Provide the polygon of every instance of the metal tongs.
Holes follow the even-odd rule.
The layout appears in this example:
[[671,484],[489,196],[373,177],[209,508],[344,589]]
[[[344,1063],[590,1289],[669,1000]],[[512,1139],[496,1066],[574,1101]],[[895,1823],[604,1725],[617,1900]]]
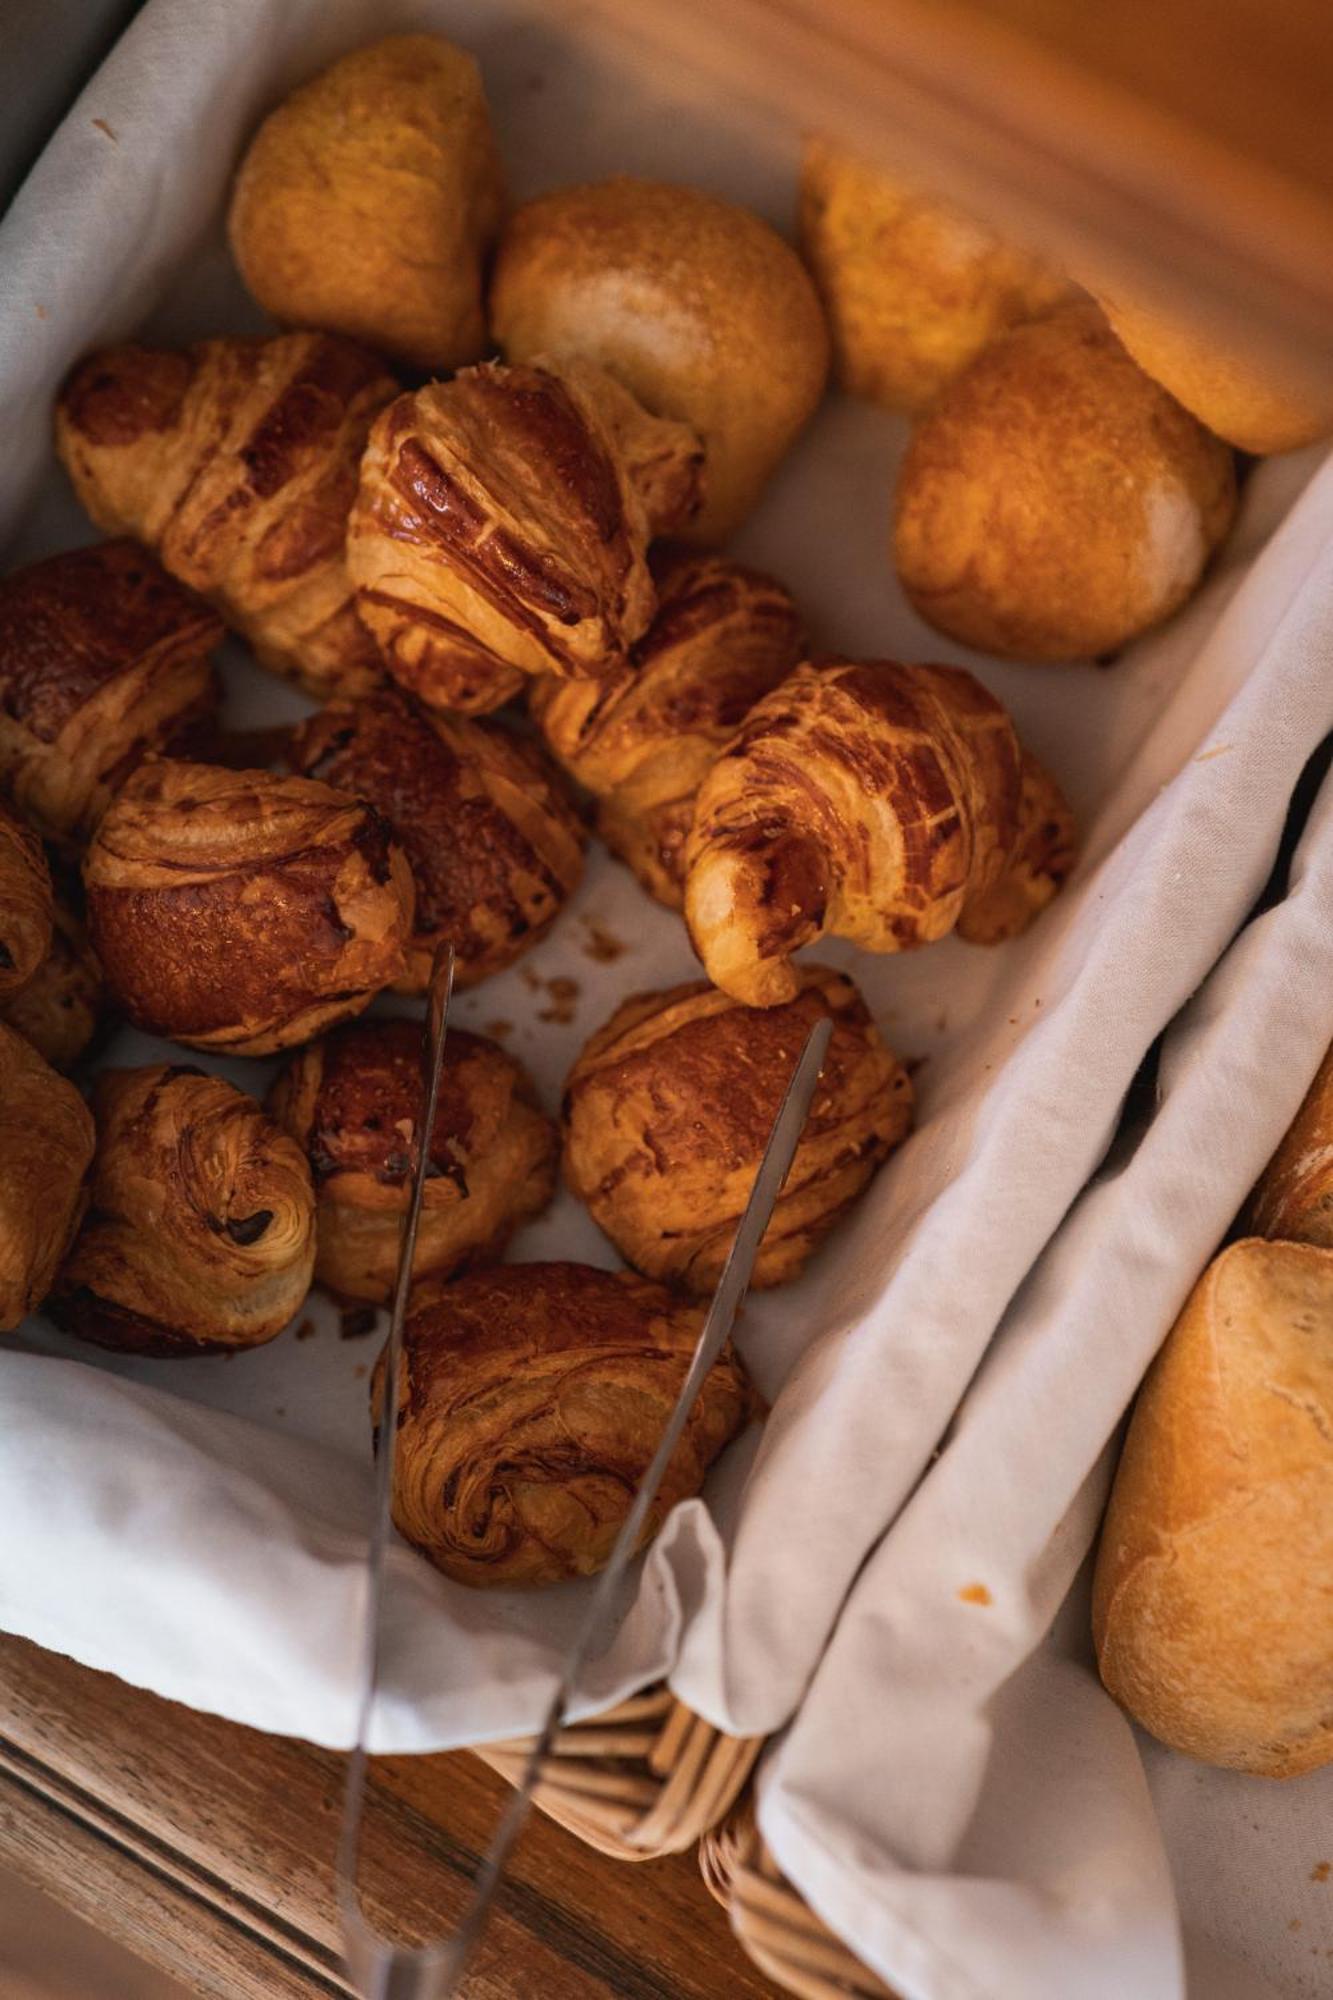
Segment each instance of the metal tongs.
[[453,947],[441,946],[432,969],[424,1045],[424,1116],[416,1130],[413,1183],[401,1241],[385,1360],[373,1522],[369,1553],[365,1659],[356,1744],[350,1759],[338,1863],[339,1892],[347,1966],[364,2000],[445,2000],[454,1995],[485,1927],[511,1851],[527,1817],[532,1794],[586,1664],[606,1635],[619,1584],[637,1553],[645,1521],[697,1397],[726,1341],[750,1280],[756,1255],[799,1141],[831,1034],[831,1022],[822,1019],[811,1029],[788,1084],[676,1404],[587,1603],[517,1789],[510,1796],[475,1881],[472,1903],[453,1937],[413,1948],[386,1939],[367,1922],[357,1884],[371,1716],[383,1668],[381,1628],[388,1551],[393,1539],[391,1509],[403,1333],[411,1287],[411,1274],[435,1120],[454,968]]

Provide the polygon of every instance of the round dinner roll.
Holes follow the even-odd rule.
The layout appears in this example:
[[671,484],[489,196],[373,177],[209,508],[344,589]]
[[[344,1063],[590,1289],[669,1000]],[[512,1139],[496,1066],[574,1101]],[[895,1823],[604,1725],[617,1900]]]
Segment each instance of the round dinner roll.
[[800,231],[802,248],[815,277],[829,319],[838,378],[843,388],[891,409],[914,411],[922,407],[1000,332],[1051,307],[1070,292],[1066,278],[1026,250],[1002,241],[966,213],[930,196],[820,137],[807,143],[801,177]]
[[487,348],[481,270],[503,213],[504,187],[479,70],[473,58],[439,35],[411,34],[388,38],[351,52],[286,98],[260,126],[241,163],[231,201],[228,237],[242,277],[257,301],[282,324],[344,333],[424,370],[448,371],[481,357]]
[[998,338],[948,387],[915,427],[900,473],[893,536],[894,557],[905,592],[922,617],[953,639],[1001,657],[1058,663],[1111,654],[1170,615],[1188,598],[1235,514],[1236,488],[1233,454],[1132,361],[1094,306],[1078,304],[1019,327]]
[[1305,446],[1333,433],[1333,385],[1318,391],[1308,380],[1297,379],[1214,336],[1143,303],[1096,294],[1115,333],[1138,364],[1219,437],[1254,455],[1272,455]]
[[1333,1252],[1312,1245],[1248,1238],[1234,1243],[1214,1260],[1193,1291],[1139,1393],[1104,1523],[1094,1580],[1093,1633],[1102,1679],[1114,1698],[1163,1743],[1205,1762],[1270,1777],[1293,1777],[1333,1762]]
[[821,399],[828,367],[829,340],[817,295],[795,251],[752,212],[695,189],[623,176],[542,196],[517,209],[501,240],[490,293],[491,330],[509,361],[583,358],[617,376],[653,414],[687,422],[702,437],[706,452],[704,505],[689,529],[689,538],[713,543],[729,536],[754,506],[760,490]]

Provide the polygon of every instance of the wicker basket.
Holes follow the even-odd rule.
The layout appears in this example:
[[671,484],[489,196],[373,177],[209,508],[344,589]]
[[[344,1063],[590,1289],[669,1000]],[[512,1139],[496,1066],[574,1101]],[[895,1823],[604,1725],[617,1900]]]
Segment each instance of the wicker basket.
[[899,2000],[898,1996],[860,1962],[823,1924],[783,1876],[763,1844],[747,1802],[725,1827],[711,1835],[706,1856],[701,1847],[700,1866],[711,1888],[711,1871],[728,1871],[731,1883],[729,1910],[733,1930],[752,1961],[780,1987],[804,2000]]
[[[706,1723],[659,1684],[599,1717],[563,1728],[545,1762],[533,1798],[547,1814],[602,1853],[625,1860],[645,1860],[687,1850],[730,1812],[751,1772],[763,1740],[732,1738]],[[525,1739],[478,1747],[474,1753],[513,1784],[521,1779],[530,1746]]]

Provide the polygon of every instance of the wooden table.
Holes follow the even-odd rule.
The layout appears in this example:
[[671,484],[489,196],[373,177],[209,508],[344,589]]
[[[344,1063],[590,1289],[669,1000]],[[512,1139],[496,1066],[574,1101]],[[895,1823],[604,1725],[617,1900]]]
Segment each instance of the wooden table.
[[[352,1992],[340,1966],[332,1865],[340,1816],[343,1759],[303,1743],[268,1736],[181,1708],[14,1638],[0,1637],[0,1862],[200,1994],[233,2000],[342,2000]],[[744,1958],[689,1855],[637,1865],[607,1861],[543,1818],[533,1817],[467,1989],[471,2000],[753,2000],[777,1991]],[[363,1880],[368,1911],[407,1939],[442,1935],[457,1921],[507,1788],[467,1753],[377,1760]]]

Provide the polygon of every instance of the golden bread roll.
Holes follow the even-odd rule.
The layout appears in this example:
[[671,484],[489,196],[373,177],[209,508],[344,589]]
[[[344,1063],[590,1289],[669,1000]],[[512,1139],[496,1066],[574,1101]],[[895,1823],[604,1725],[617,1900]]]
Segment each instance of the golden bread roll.
[[375,809],[315,780],[168,761],[139,767],[99,825],[84,865],[90,935],[110,992],[136,1026],[195,1047],[252,1055],[273,1054],[362,1011],[377,992],[403,977],[413,912],[413,887],[408,863]]
[[415,920],[400,988],[420,992],[428,985],[435,948],[445,940],[455,944],[455,982],[469,986],[510,964],[547,932],[582,877],[583,830],[555,772],[533,747],[496,725],[426,711],[402,690],[386,687],[372,699],[331,704],[298,728],[289,753],[294,768],[367,801],[383,814],[411,866],[416,888]]
[[1244,1239],[1217,1256],[1194,1290],[1139,1394],[1103,1528],[1094,1582],[1093,1624],[1101,1675],[1113,1697],[1165,1744],[1206,1762],[1271,1777],[1293,1777],[1333,1761],[1333,1252],[1308,1245]]
[[800,237],[831,327],[837,376],[843,388],[891,409],[914,411],[924,406],[999,333],[1044,311],[1069,295],[1069,281],[1030,252],[1000,240],[974,218],[818,137],[807,143],[801,176]]
[[1097,293],[1099,301],[1113,329],[1134,360],[1210,430],[1233,445],[1257,456],[1278,453],[1308,445],[1333,433],[1333,390],[1283,372],[1281,364],[1267,363],[1206,332],[1142,302]]
[[[422,1029],[413,1019],[357,1021],[298,1052],[272,1085],[267,1107],[310,1160],[317,1197],[317,1278],[338,1296],[386,1304],[392,1294],[415,1156],[414,1137],[422,1112]],[[558,1143],[554,1123],[540,1110],[531,1081],[518,1063],[487,1038],[449,1028],[413,1270],[414,1279],[447,1279],[469,1264],[498,1256],[515,1228],[544,1209],[553,1194]]]
[[793,1000],[801,983],[791,955],[823,935],[845,937],[870,952],[896,952],[939,940],[990,899],[1013,869],[1003,921],[978,919],[977,939],[1016,935],[1054,893],[1072,861],[1072,828],[1062,799],[1064,839],[1042,845],[1024,819],[1024,756],[1005,710],[969,673],[955,668],[830,660],[804,663],[756,706],[700,784],[686,855],[685,915],[692,939],[712,983],[748,1006],[769,1007]]
[[1236,488],[1233,455],[1131,360],[1094,307],[1065,308],[1002,335],[953,381],[916,425],[899,475],[893,538],[894,556],[902,586],[919,614],[950,637],[998,656],[1058,663],[1112,653],[1169,616],[1187,600],[1235,514]]
[[53,905],[53,926],[50,949],[28,982],[13,996],[0,1004],[0,1019],[24,1036],[53,1068],[64,1072],[74,1067],[87,1052],[100,1026],[105,999],[101,969],[87,939],[86,929],[70,898],[57,889]]
[[659,601],[653,622],[617,673],[596,681],[544,678],[534,683],[528,705],[548,745],[565,767],[599,799],[598,830],[610,849],[626,861],[648,892],[671,908],[683,904],[683,847],[693,819],[695,796],[704,774],[754,703],[793,669],[805,651],[801,617],[788,592],[769,577],[711,554],[671,550],[651,563]]
[[0,1005],[15,997],[32,979],[50,952],[54,923],[54,897],[49,867],[40,841],[31,828],[0,803]]
[[[449,1578],[476,1587],[535,1587],[593,1573],[603,1567],[684,1382],[702,1324],[703,1310],[642,1279],[573,1263],[492,1267],[437,1290],[410,1316],[404,1333],[392,1513],[399,1531]],[[708,1375],[649,1515],[643,1542],[654,1537],[674,1504],[697,1493],[713,1461],[756,1412],[756,1400],[739,1359],[728,1345]],[[383,1420],[383,1359],[371,1385],[377,1427]]]
[[233,254],[249,291],[278,322],[351,336],[427,371],[446,372],[481,357],[487,346],[480,267],[501,223],[505,191],[480,74],[473,58],[439,35],[416,34],[391,37],[352,51],[287,97],[262,123],[241,161],[227,224]]
[[699,446],[685,427],[649,419],[611,379],[595,370],[488,365],[401,397],[389,406],[372,430],[348,531],[348,561],[364,620],[379,642],[387,670],[429,705],[473,712],[497,707],[531,674],[601,675],[613,672],[651,620],[655,599],[645,555],[650,534],[666,523],[650,509],[665,508],[668,522],[697,489]]
[[266,339],[216,339],[177,352],[128,346],[95,354],[74,370],[57,403],[56,442],[79,499],[97,525],[109,534],[131,534],[151,548],[172,575],[207,598],[246,638],[263,664],[298,681],[318,699],[337,691],[365,691],[381,677],[377,649],[357,615],[344,560],[346,525],[371,420],[398,389],[377,358],[348,340],[313,332]]
[[116,788],[145,757],[213,716],[219,689],[208,655],[222,637],[222,622],[202,600],[170,578],[145,549],[123,538],[64,553],[30,565],[0,582],[0,782],[35,826],[48,838],[76,844],[87,840]]
[[304,1153],[247,1094],[188,1065],[101,1071],[92,1090],[98,1142],[90,1181],[90,1208],[59,1273],[49,1310],[56,1322],[82,1338],[122,1352],[171,1356],[254,1347],[273,1339],[299,1310],[309,1290],[315,1254],[315,1204]]
[[1309,1242],[1333,1250],[1333,1051],[1329,1049],[1301,1107],[1252,1194],[1245,1225],[1256,1235]]
[[80,1094],[16,1031],[0,1022],[0,1331],[11,1331],[44,1300],[86,1204],[85,1177],[94,1149],[94,1123]]
[[822,1016],[832,1019],[834,1030],[806,1126],[755,1264],[752,1285],[769,1287],[795,1278],[821,1240],[864,1190],[878,1166],[908,1134],[913,1116],[908,1075],[883,1042],[853,982],[830,969],[801,967],[797,996],[782,1007],[747,1009],[703,982],[629,998],[589,1041],[567,1079],[564,1099],[565,1179],[624,1257],[642,1273],[707,1297],[719,1277],[787,1086],[809,1030]]
[[828,334],[814,287],[794,251],[753,212],[697,190],[623,176],[542,196],[517,209],[502,236],[490,288],[491,331],[508,361],[583,359],[611,372],[653,413],[688,423],[704,442],[706,501],[689,530],[692,538],[721,542],[733,533],[753,508],[765,483],[821,400],[828,368]]

